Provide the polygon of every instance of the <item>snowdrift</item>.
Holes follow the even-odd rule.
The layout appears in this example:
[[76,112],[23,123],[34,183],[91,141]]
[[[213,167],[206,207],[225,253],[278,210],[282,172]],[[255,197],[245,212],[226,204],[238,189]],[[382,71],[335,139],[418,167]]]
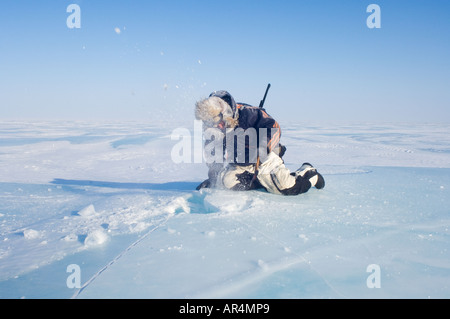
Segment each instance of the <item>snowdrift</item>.
[[5,122],[0,124],[0,298],[450,298],[450,256],[448,250],[450,239],[450,130],[448,125],[432,124],[362,124],[306,126],[298,124],[284,124],[282,141],[288,148],[285,158],[288,167],[295,170],[305,161],[311,162],[326,178],[326,187],[322,190],[311,189],[308,193],[290,198],[256,191],[238,193],[219,189],[195,190],[195,186],[206,177],[206,166],[200,163],[173,163],[169,155],[175,142],[169,136],[176,127],[172,122],[151,126],[145,123]]

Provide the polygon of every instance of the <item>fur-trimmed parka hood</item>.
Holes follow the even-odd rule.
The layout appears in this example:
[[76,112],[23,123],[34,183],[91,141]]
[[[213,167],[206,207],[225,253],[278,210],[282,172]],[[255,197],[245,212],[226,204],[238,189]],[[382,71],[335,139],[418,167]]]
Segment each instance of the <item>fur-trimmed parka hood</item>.
[[195,114],[196,119],[201,120],[206,123],[215,123],[214,118],[222,114],[223,116],[223,120],[228,128],[233,128],[237,126],[238,122],[236,108],[236,104],[232,96],[226,91],[216,91],[211,93],[209,97],[205,99],[201,100],[196,103]]

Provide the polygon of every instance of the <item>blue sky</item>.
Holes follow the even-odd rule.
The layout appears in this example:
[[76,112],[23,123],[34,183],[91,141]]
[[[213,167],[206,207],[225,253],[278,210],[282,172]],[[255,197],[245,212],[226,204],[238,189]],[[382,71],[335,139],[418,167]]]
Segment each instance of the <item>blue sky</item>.
[[[312,121],[450,122],[450,1],[376,1],[337,0],[331,1],[244,1],[86,1],[15,1],[7,0],[1,3],[0,20],[0,119],[38,118],[43,119],[133,119],[142,120],[193,119],[194,102],[215,90],[226,89],[239,101],[257,105],[268,83],[273,84],[265,105],[268,112],[279,120]],[[381,7],[381,29],[368,29],[366,7],[373,2]],[[72,2],[81,8],[81,28],[68,29],[66,20],[69,15],[65,10]]]

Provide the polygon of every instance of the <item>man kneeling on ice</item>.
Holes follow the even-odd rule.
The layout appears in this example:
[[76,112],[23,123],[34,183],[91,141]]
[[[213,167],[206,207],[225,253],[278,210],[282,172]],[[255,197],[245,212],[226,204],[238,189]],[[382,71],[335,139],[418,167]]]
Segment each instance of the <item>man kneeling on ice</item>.
[[196,102],[195,115],[197,120],[202,120],[204,129],[206,161],[209,169],[208,178],[198,186],[197,190],[202,188],[223,187],[233,190],[248,190],[263,188],[271,193],[286,195],[296,195],[307,192],[312,186],[321,189],[326,185],[323,178],[311,164],[305,163],[297,170],[291,173],[285,166],[282,157],[286,148],[279,143],[281,132],[279,125],[262,107],[263,100],[259,108],[243,103],[236,103],[228,91],[215,91],[207,98]]

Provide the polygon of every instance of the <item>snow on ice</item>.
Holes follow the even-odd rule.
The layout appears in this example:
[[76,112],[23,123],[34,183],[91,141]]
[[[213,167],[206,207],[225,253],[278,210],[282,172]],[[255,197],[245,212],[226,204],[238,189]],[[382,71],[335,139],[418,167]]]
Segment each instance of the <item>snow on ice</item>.
[[[181,126],[193,131],[193,124],[104,123],[29,121],[9,121],[0,123],[0,298],[353,298],[450,298],[450,192],[450,127],[443,124],[357,124],[311,125],[282,123],[283,132],[282,141],[287,147],[285,162],[289,168],[296,169],[305,161],[311,162],[326,178],[326,187],[322,190],[313,189],[300,196],[284,197],[257,191],[239,193],[218,189],[194,189],[206,177],[207,169],[203,163],[174,163],[170,156],[174,142],[170,137],[173,130]],[[79,265],[80,287],[68,287],[69,265]]]

